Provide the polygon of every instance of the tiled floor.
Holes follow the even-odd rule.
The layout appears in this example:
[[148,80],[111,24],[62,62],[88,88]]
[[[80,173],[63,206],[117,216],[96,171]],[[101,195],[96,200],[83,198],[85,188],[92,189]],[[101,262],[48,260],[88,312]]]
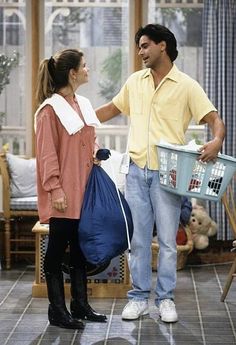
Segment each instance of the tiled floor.
[[178,279],[176,293],[176,303],[179,316],[179,322],[175,324],[165,324],[158,319],[153,301],[154,295],[150,297],[150,315],[144,317],[138,321],[122,321],[120,316],[123,307],[126,303],[126,299],[92,299],[91,304],[94,308],[109,315],[107,324],[87,323],[84,331],[77,331],[61,329],[48,325],[47,316],[47,299],[31,298],[31,289],[34,278],[34,268],[30,266],[9,271],[0,271],[0,345],[71,345],[75,344],[88,345],[124,345],[133,344],[150,345],[154,344],[159,345],[199,345],[236,344],[236,280],[232,285],[227,297],[225,303],[220,302],[221,293],[231,264],[189,267],[178,272]]

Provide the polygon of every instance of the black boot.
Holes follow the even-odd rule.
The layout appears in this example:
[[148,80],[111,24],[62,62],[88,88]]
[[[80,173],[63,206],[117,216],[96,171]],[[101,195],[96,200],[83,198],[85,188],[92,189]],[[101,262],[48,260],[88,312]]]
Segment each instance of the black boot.
[[48,310],[48,318],[51,325],[57,326],[62,328],[73,329],[84,329],[84,324],[77,320],[73,319],[71,315],[67,309],[65,304],[64,285],[63,276],[62,272],[52,273],[46,272],[45,274],[47,286],[49,303],[50,302]]
[[88,303],[87,294],[87,280],[85,268],[70,268],[71,288],[71,294],[72,298],[70,306],[72,318],[81,319],[97,322],[106,322],[107,318],[106,315],[95,312],[92,308]]

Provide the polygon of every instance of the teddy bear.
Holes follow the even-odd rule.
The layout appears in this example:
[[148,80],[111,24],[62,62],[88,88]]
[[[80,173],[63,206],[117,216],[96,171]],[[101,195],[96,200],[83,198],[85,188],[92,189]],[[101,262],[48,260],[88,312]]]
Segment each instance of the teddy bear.
[[217,226],[216,222],[212,220],[206,211],[202,206],[198,205],[194,205],[191,214],[189,222],[189,229],[191,230],[193,242],[196,249],[205,249],[209,244],[209,238],[207,237],[210,237],[216,234],[217,230]]

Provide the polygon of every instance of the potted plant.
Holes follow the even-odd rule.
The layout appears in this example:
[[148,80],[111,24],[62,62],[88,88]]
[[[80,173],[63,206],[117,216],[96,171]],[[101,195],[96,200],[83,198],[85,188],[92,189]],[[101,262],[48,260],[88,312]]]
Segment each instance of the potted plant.
[[[10,73],[12,69],[18,65],[19,61],[19,54],[15,52],[13,52],[12,56],[8,56],[4,53],[0,53],[0,96],[6,85],[10,83]],[[4,115],[5,117],[5,112],[0,111],[0,130],[1,128]]]

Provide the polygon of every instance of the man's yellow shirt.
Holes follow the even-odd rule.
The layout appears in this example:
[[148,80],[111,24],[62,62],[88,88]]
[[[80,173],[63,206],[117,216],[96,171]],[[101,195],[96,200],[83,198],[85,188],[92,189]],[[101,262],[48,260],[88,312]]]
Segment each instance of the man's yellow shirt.
[[129,149],[130,157],[138,166],[142,168],[146,165],[150,170],[158,170],[157,149],[157,144],[161,139],[172,144],[185,144],[185,133],[192,118],[197,125],[205,115],[212,111],[217,111],[200,85],[193,79],[181,71],[174,64],[172,68],[163,79],[156,89],[150,69],[146,69],[133,73],[128,79],[117,95],[112,100],[115,106],[124,114],[130,116],[130,124]]

